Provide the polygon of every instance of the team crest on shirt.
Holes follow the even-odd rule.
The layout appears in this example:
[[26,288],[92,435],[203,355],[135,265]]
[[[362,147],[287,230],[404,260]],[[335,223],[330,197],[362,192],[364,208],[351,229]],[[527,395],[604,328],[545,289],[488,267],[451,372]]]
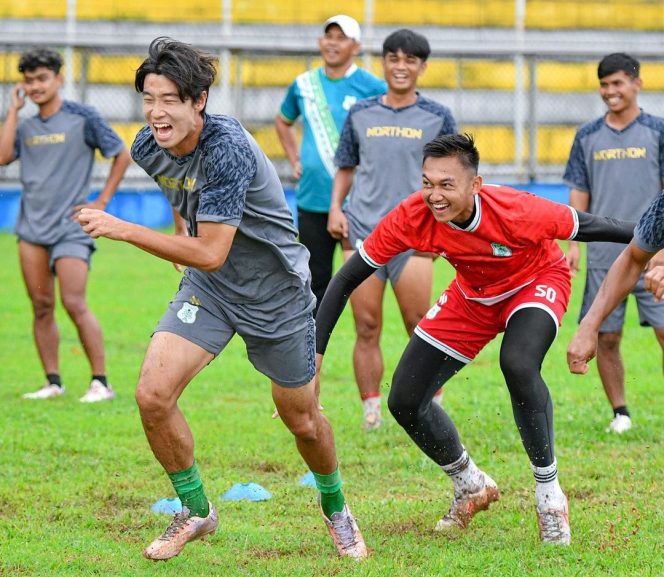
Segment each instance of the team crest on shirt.
[[501,257],[509,257],[513,255],[511,249],[499,243],[493,242],[491,245],[492,251],[494,256]]
[[342,104],[343,109],[347,111],[357,102],[357,97],[352,95],[346,95]]
[[[195,322],[197,313],[199,309],[199,307],[193,304],[187,302],[182,305],[181,309],[177,312],[177,316],[183,323],[188,324],[192,324]],[[196,298],[197,297],[193,297],[192,300]],[[200,303],[201,302],[196,299]]]

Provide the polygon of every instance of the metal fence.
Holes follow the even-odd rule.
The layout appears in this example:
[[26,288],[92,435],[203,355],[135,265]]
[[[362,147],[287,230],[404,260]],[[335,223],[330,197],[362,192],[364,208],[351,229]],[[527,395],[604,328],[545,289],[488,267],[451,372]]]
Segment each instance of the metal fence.
[[[220,75],[210,94],[209,112],[222,112],[238,117],[253,134],[275,164],[287,186],[291,175],[272,124],[289,83],[301,72],[320,63],[316,48],[322,22],[329,14],[344,11],[362,20],[364,52],[358,62],[381,76],[379,52],[383,37],[399,26],[388,19],[401,18],[427,36],[434,50],[428,68],[420,83],[421,93],[450,107],[462,130],[474,133],[482,156],[482,172],[489,178],[501,182],[559,181],[576,128],[582,123],[603,113],[605,108],[597,92],[596,63],[604,53],[627,50],[641,59],[644,88],[640,100],[643,109],[664,117],[664,63],[659,60],[664,51],[663,35],[651,29],[664,26],[664,2],[647,2],[662,17],[649,27],[642,23],[634,30],[566,28],[529,28],[535,20],[531,8],[539,4],[541,11],[555,2],[501,0],[482,2],[421,1],[417,3],[368,1],[340,2],[305,10],[305,2],[194,2],[189,10],[199,21],[182,18],[182,4],[165,2],[161,15],[180,10],[164,23],[138,19],[134,8],[142,6],[141,2],[87,2],[68,0],[43,2],[54,12],[47,18],[27,17],[29,11],[9,14],[0,0],[0,8],[11,17],[0,20],[0,112],[7,109],[12,85],[21,79],[15,68],[21,51],[35,44],[47,44],[62,51],[67,59],[65,96],[96,107],[107,117],[129,145],[142,122],[141,99],[133,90],[133,76],[152,37],[170,35],[220,55]],[[465,5],[465,11],[446,18],[436,13],[415,27],[407,14],[421,4],[424,8]],[[135,186],[150,184],[138,167],[131,167],[125,180]],[[18,166],[0,168],[0,185],[17,182]],[[605,3],[579,2],[578,6],[599,4],[616,10],[635,3],[610,1]],[[464,28],[469,12],[485,27]],[[117,15],[118,20],[94,18],[95,10]],[[269,22],[263,21],[276,5],[283,7]],[[107,167],[100,162],[95,177],[106,174]],[[10,2],[11,7],[29,4],[34,8],[35,2]],[[21,115],[35,114],[34,106],[27,106]],[[207,5],[208,19],[200,17]]]

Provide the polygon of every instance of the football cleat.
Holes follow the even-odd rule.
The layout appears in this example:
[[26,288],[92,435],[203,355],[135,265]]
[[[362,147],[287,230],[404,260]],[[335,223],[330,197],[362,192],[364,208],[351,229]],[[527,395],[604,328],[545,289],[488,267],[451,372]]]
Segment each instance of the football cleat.
[[209,502],[209,512],[206,518],[191,516],[188,507],[183,507],[181,512],[175,514],[170,524],[161,536],[154,540],[143,552],[145,558],[153,560],[167,560],[178,555],[188,542],[204,538],[205,536],[214,534],[218,525],[218,518],[217,513],[213,505]]
[[473,517],[480,511],[488,509],[489,505],[499,499],[500,495],[497,485],[486,473],[482,473],[484,477],[484,485],[482,489],[474,493],[469,493],[455,494],[454,500],[447,514],[436,523],[435,531],[445,531],[451,529],[465,529],[468,525]]
[[38,390],[34,392],[30,393],[26,393],[22,395],[22,399],[44,399],[57,397],[63,395],[65,392],[65,388],[57,385],[51,384],[46,384]]
[[91,403],[115,399],[115,394],[110,385],[106,386],[97,379],[93,379],[88,390],[83,397],[78,400],[83,403]]
[[620,434],[628,430],[632,427],[631,419],[629,416],[622,414],[617,414],[611,422],[605,432],[612,432]]
[[571,535],[569,519],[569,511],[567,498],[565,498],[563,509],[556,509],[552,508],[542,511],[537,507],[537,516],[541,542],[544,543],[564,545],[569,545],[571,540]]
[[369,411],[365,412],[364,416],[363,425],[363,430],[367,431],[371,431],[379,428],[382,424],[382,420],[380,410],[376,411]]
[[333,539],[335,545],[340,556],[346,556],[358,560],[368,557],[368,551],[362,535],[355,520],[346,504],[344,508],[341,512],[335,512],[330,519],[325,515],[321,507],[321,513],[329,532]]

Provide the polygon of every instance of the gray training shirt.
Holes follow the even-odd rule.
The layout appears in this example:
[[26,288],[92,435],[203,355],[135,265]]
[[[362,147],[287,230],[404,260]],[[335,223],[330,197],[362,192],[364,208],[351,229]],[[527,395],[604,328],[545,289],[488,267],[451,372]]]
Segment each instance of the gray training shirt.
[[[643,112],[624,130],[615,130],[607,125],[604,116],[582,126],[577,132],[563,178],[566,184],[590,195],[589,213],[632,221],[636,221],[661,190],[664,173],[664,119]],[[598,242],[587,244],[588,269],[608,269],[625,247],[619,244]]]
[[366,238],[382,218],[402,200],[422,187],[422,151],[425,144],[439,135],[456,133],[457,127],[450,110],[441,104],[418,95],[416,103],[407,107],[394,109],[382,103],[382,96],[372,97],[356,103],[351,109],[345,123],[335,157],[335,164],[339,167],[358,167],[344,212],[353,230],[362,238]]
[[198,222],[216,222],[238,227],[225,264],[218,271],[211,273],[189,267],[185,273],[194,285],[227,302],[257,305],[271,318],[277,316],[278,295],[283,289],[295,287],[304,292],[307,303],[313,303],[308,264],[309,253],[297,239],[297,232],[276,170],[251,136],[235,118],[221,115],[205,115],[205,123],[197,148],[185,157],[175,157],[156,143],[149,126],[140,130],[132,146],[131,156],[155,181],[188,225],[190,235],[196,236]]
[[120,153],[124,146],[123,142],[96,110],[90,107],[64,100],[57,114],[44,119],[38,114],[21,122],[17,130],[14,156],[21,159],[20,174],[23,189],[16,229],[19,238],[33,244],[51,245],[63,239],[91,242],[78,223],[72,220],[74,206],[85,203],[90,193],[90,180],[97,147],[105,157],[113,157]]

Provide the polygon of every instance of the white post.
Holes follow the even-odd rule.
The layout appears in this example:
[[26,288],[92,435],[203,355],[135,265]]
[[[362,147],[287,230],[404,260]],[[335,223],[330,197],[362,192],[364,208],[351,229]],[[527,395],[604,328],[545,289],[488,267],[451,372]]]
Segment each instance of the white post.
[[[217,109],[224,114],[234,114],[235,112],[231,94],[230,80],[231,52],[229,48],[225,47],[221,50],[220,61],[220,89]],[[230,39],[232,32],[232,0],[222,0],[222,37],[226,42]]]
[[[365,0],[364,5],[364,24],[362,34],[367,41],[369,38],[373,39],[374,33],[373,24],[374,26],[374,4],[373,0]],[[368,72],[372,72],[372,54],[367,45],[364,48],[363,62],[364,67]]]
[[515,88],[514,123],[515,151],[515,157],[514,161],[517,178],[521,180],[525,176],[524,155],[524,142],[526,112],[525,83],[525,60],[524,56],[525,46],[525,20],[526,0],[515,0],[515,41],[516,51],[514,59],[516,77]]
[[76,12],[77,4],[76,0],[67,0],[66,27],[64,63],[65,71],[64,95],[65,99],[75,99],[74,80],[74,48],[76,29]]

